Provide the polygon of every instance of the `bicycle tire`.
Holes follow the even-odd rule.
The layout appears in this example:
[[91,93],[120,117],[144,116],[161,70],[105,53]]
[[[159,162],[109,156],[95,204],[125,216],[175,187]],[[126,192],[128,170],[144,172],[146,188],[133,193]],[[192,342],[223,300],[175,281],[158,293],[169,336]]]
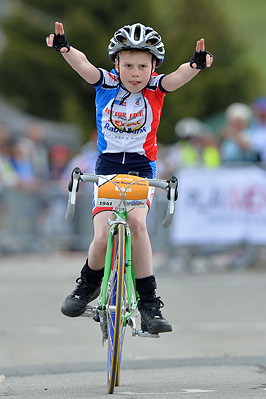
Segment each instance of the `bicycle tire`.
[[[129,282],[126,273],[126,267],[130,265],[126,263],[129,262],[131,266],[131,240],[127,240],[128,237],[126,237],[125,263],[124,276],[124,288],[123,293],[122,316],[121,318],[122,322],[121,326],[120,343],[120,348],[119,361],[117,367],[116,386],[119,386],[120,382],[120,374],[122,358],[122,352],[125,335],[127,324],[129,314],[128,313],[129,309],[131,309],[131,304],[136,302],[136,299],[134,295],[135,291],[132,290],[133,286],[131,286],[130,292],[128,289],[128,284],[132,284],[132,276],[133,278],[130,266],[130,273],[131,277]],[[128,244],[128,249],[127,247]]]
[[[126,329],[126,325],[121,324],[120,340],[120,341],[119,360],[117,366],[116,382],[115,385],[118,386],[119,386],[120,382],[120,374],[122,355],[122,351],[125,334]],[[126,312],[125,308],[126,300],[126,295],[127,289],[126,284],[126,280],[124,277],[124,294],[122,310],[122,314],[121,321],[123,321],[125,317],[124,317]]]
[[118,224],[116,241],[115,246],[115,254],[113,264],[113,269],[110,278],[110,283],[109,290],[110,288],[109,305],[112,307],[115,305],[115,310],[109,310],[113,308],[109,307],[108,316],[109,333],[108,342],[108,354],[107,359],[108,365],[107,369],[108,385],[108,393],[112,394],[116,385],[119,383],[120,357],[120,351],[121,339],[123,339],[121,332],[123,327],[121,322],[122,316],[123,295],[124,285],[124,275],[125,253],[125,228],[123,224]]

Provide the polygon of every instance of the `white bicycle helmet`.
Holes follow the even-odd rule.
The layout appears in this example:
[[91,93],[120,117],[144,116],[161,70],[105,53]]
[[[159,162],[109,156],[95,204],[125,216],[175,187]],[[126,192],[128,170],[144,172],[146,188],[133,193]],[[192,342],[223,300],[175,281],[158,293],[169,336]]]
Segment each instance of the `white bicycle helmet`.
[[175,132],[178,138],[196,137],[200,137],[205,135],[206,133],[210,133],[210,130],[208,126],[200,121],[199,119],[192,117],[186,117],[177,122],[175,126]]
[[164,59],[165,51],[164,46],[161,40],[161,36],[151,27],[147,27],[140,23],[138,23],[131,25],[127,25],[123,27],[115,32],[113,37],[110,41],[108,48],[109,57],[114,64],[117,53],[122,50],[131,49],[136,49],[151,52],[149,53],[153,54],[156,60],[156,67],[159,67],[162,63]]

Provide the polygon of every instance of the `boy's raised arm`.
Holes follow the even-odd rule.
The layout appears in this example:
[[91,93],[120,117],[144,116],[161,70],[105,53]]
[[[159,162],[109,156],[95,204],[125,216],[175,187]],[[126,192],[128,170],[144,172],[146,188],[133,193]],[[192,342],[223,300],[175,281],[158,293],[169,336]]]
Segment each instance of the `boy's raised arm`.
[[74,70],[83,78],[90,84],[94,84],[98,82],[100,78],[100,71],[93,65],[89,62],[85,55],[85,54],[74,48],[70,45],[66,37],[64,31],[63,23],[55,22],[55,33],[51,33],[46,39],[47,46],[53,48],[61,53],[65,59]]
[[170,74],[165,76],[162,80],[162,85],[165,90],[169,92],[173,91],[184,85],[184,84],[188,82],[199,73],[200,70],[211,66],[213,61],[213,56],[209,52],[205,51],[205,44],[204,39],[197,40],[196,49],[190,62],[181,65],[177,70]]

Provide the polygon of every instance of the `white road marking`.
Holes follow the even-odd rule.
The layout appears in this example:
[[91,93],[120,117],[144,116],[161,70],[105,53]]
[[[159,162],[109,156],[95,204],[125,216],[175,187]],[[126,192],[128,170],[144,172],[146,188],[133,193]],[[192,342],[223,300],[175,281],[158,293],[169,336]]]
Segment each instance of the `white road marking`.
[[[214,392],[214,390],[193,389],[181,389],[181,391],[175,392],[164,392],[164,396],[166,395],[181,394],[179,393],[189,394],[194,393],[192,394],[199,393],[203,393]],[[146,395],[155,396],[160,396],[161,398],[162,393],[160,392],[137,392],[139,393],[133,392],[119,392],[121,393],[117,393],[117,395],[121,395],[136,396]]]
[[[153,396],[158,395],[156,396],[162,397],[162,393],[154,392],[137,392],[139,393],[133,392],[120,392],[115,394],[120,395],[134,396],[136,397],[141,395],[145,395],[145,396],[149,395]],[[171,395],[181,393],[179,392],[164,392],[163,395]]]
[[215,322],[211,323],[194,323],[188,324],[188,327],[193,330],[208,331],[218,331],[216,332],[223,331],[231,331],[235,330],[246,331],[266,331],[266,323],[264,322],[251,322],[247,323],[243,322]]
[[210,390],[194,389],[182,389],[183,393],[201,393],[214,392],[214,390]]

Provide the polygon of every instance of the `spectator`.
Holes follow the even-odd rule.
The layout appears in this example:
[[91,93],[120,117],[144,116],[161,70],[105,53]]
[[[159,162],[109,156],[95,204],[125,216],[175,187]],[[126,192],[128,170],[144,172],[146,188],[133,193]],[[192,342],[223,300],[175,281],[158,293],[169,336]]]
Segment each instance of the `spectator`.
[[66,207],[66,197],[67,185],[64,187],[61,186],[61,180],[62,174],[66,166],[70,159],[71,155],[70,150],[67,145],[59,143],[51,147],[49,154],[50,164],[50,169],[49,174],[50,182],[49,186],[51,194],[49,198],[49,203],[47,207],[46,212],[45,219],[43,224],[43,228],[47,235],[55,235],[62,236],[66,235],[71,234],[72,230],[72,225],[61,221],[65,219],[64,218]]
[[59,180],[66,166],[70,159],[71,155],[69,148],[64,144],[57,144],[51,148],[49,153],[50,163],[50,172],[49,174],[50,180]]
[[[95,163],[98,155],[96,144],[97,140],[97,134],[96,129],[92,134],[90,140],[82,146],[80,153],[76,154],[69,162],[66,166],[62,175],[61,176],[61,182],[66,188],[71,175],[72,170],[76,167],[79,167],[83,172],[94,174]],[[81,189],[90,189],[93,187],[90,185],[84,185]]]
[[9,132],[6,127],[2,124],[0,124],[0,186],[11,186],[16,184],[18,179],[18,177],[14,167],[11,161],[10,150],[10,137]]
[[240,103],[233,103],[226,109],[225,113],[226,123],[221,132],[222,142],[221,140],[220,150],[221,158],[222,162],[254,162],[258,160],[257,154],[252,148],[251,140],[248,133],[249,124],[250,124],[252,116],[252,112],[251,108],[247,105]]
[[45,143],[44,138],[44,134],[43,127],[40,123],[34,122],[29,125],[25,134],[25,140],[28,139],[29,153],[30,160],[32,164],[33,170],[35,175],[38,180],[47,180],[49,176],[49,162],[48,149]]
[[256,98],[253,103],[253,113],[254,117],[250,127],[250,132],[251,142],[253,150],[257,152],[258,156],[258,160],[263,161],[261,162],[266,162],[266,97],[261,96]]
[[166,159],[166,169],[168,169],[170,173],[175,173],[179,167],[188,167],[202,165],[209,167],[216,167],[220,164],[220,159],[217,141],[211,132],[209,127],[196,118],[191,117],[180,120],[175,127],[175,132],[178,139],[177,143],[172,146]]
[[[171,147],[172,146],[164,145],[158,141],[157,142],[157,177],[160,179],[169,179],[171,173],[175,173],[176,169],[174,172],[172,169],[169,165],[168,158]],[[160,192],[158,190],[158,192],[160,196]]]
[[30,157],[30,148],[28,140],[23,138],[24,139],[19,139],[13,143],[11,150],[11,162],[17,174],[18,178],[18,183],[17,185],[21,188],[32,190],[37,188],[37,182],[35,176],[34,171]]

